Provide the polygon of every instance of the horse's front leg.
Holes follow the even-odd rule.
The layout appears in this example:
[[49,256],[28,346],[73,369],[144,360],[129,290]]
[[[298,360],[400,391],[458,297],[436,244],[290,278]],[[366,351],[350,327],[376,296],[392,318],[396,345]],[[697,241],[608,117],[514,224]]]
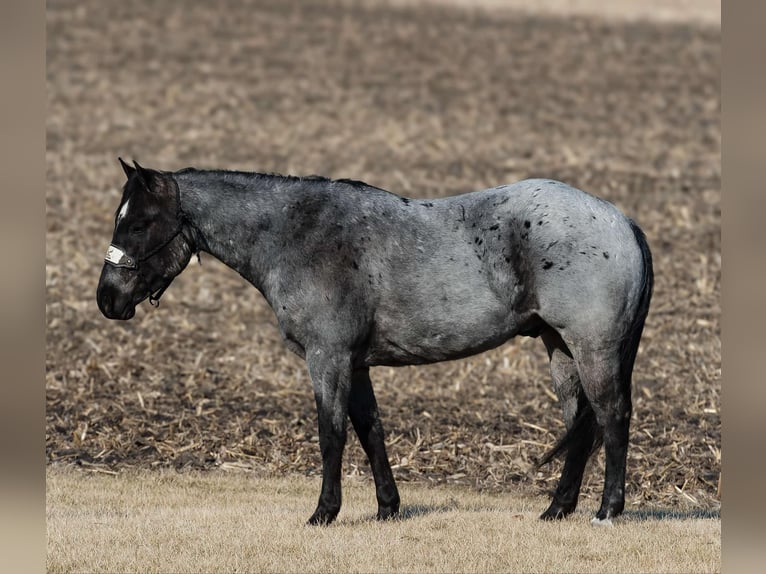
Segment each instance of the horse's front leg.
[[314,391],[318,415],[319,439],[323,466],[322,473],[322,488],[317,507],[307,523],[313,525],[329,524],[336,518],[341,506],[341,476],[342,456],[347,434],[347,422],[352,373],[350,356],[346,353],[330,352],[324,349],[314,349],[309,352],[306,357]]

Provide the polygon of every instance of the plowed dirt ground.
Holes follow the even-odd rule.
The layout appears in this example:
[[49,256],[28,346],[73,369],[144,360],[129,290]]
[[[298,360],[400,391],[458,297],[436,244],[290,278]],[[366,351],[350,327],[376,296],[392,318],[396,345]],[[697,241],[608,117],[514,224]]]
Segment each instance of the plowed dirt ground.
[[[128,467],[245,470],[264,476],[320,472],[313,396],[304,364],[283,347],[273,316],[262,297],[236,274],[205,255],[174,282],[157,311],[145,304],[130,323],[109,322],[97,310],[94,294],[123,180],[117,155],[157,168],[210,167],[358,179],[412,197],[440,197],[537,176],[561,179],[615,203],[644,227],[654,254],[655,293],[634,375],[634,411],[628,472],[627,505],[717,509],[721,465],[720,214],[720,27],[692,19],[658,22],[427,5],[301,1],[48,2],[46,457],[49,465],[75,464],[96,472],[117,472]],[[564,430],[550,386],[544,349],[539,340],[523,339],[473,358],[425,367],[372,370],[397,480],[460,483],[483,489],[544,493],[555,487],[559,463],[536,472],[533,464]],[[344,460],[346,474],[370,475],[362,450],[352,437]],[[582,497],[597,499],[603,482],[601,454],[588,470]]]

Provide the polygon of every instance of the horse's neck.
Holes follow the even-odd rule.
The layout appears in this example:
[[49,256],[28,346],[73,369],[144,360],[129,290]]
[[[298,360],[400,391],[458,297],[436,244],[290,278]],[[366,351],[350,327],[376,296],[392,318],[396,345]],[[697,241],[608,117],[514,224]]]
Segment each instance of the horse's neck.
[[209,253],[240,274],[263,292],[264,282],[268,273],[269,257],[258,249],[258,238],[261,233],[274,232],[271,223],[279,210],[280,194],[273,192],[272,183],[268,177],[253,177],[252,181],[233,183],[225,179],[225,174],[200,172],[195,174],[176,176],[180,192],[181,210],[194,228],[197,235],[197,248]]

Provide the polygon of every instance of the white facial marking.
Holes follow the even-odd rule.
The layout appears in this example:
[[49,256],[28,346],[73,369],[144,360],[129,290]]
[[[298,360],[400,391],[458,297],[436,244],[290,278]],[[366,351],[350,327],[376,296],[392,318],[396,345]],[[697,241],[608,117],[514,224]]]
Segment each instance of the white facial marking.
[[123,205],[118,214],[117,221],[118,225],[122,218],[124,218],[127,213],[128,209],[129,201],[128,199]]

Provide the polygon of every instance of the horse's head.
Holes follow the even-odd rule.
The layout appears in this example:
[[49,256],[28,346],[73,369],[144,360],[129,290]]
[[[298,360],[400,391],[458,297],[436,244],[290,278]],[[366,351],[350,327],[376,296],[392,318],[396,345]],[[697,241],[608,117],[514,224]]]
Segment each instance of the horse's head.
[[126,320],[134,317],[136,305],[148,297],[152,303],[157,302],[164,291],[188,263],[194,250],[191,240],[191,235],[180,208],[179,189],[171,174],[143,168],[135,162],[133,167],[119,160],[127,177],[120,205],[115,216],[115,226],[111,244],[106,255],[97,290],[97,302],[100,310],[107,318]]

